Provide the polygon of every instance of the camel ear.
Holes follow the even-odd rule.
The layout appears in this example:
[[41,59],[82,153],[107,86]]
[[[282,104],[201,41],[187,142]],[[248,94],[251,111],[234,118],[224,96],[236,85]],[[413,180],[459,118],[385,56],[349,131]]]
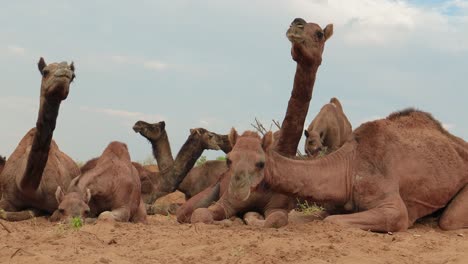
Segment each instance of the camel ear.
[[72,60],[70,67],[70,68],[74,73],[75,69],[74,63]]
[[62,187],[58,186],[56,191],[55,193],[56,199],[59,205],[61,203],[64,197],[64,193],[61,188]]
[[42,58],[44,57],[40,57],[40,59],[38,63],[38,68],[42,76],[43,70],[47,65],[44,59]]
[[264,136],[262,140],[262,146],[263,150],[268,150],[273,144],[274,139],[273,137],[273,133],[270,131],[264,135]]
[[88,203],[89,203],[90,200],[92,195],[91,196],[91,192],[89,188],[87,188],[86,191],[85,198],[85,202]]
[[333,24],[329,24],[324,28],[323,32],[324,30],[325,41],[329,39],[333,34]]
[[198,130],[200,129],[190,129],[190,134],[193,135],[196,133],[199,135],[201,135],[200,131]]
[[238,136],[238,134],[236,130],[234,129],[236,128],[231,128],[230,134],[229,134],[228,138],[232,148],[235,144],[237,140]]
[[161,130],[164,130],[165,128],[165,124],[166,126],[165,121],[161,121],[160,120]]
[[304,130],[304,135],[307,139],[309,136],[309,132],[306,130]]

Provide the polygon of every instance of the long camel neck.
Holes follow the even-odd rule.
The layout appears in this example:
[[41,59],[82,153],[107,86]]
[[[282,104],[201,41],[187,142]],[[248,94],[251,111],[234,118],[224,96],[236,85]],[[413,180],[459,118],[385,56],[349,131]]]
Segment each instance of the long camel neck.
[[352,166],[354,158],[355,148],[354,144],[346,144],[341,148],[335,152],[322,158],[313,160],[297,160],[288,158],[281,155],[273,150],[267,153],[267,160],[265,168],[265,180],[274,190],[313,200],[317,202],[334,202],[335,204],[346,203],[351,197],[352,188],[353,168]]
[[315,65],[307,67],[297,64],[292,93],[288,105],[285,117],[282,124],[280,137],[276,148],[279,153],[286,156],[295,156],[298,145],[301,138],[305,120],[307,115],[317,72],[319,65]]
[[202,143],[198,138],[194,138],[193,136],[190,136],[181,148],[177,155],[173,165],[171,169],[165,172],[163,170],[162,174],[161,181],[159,189],[166,192],[172,192],[176,190],[189,171],[192,169],[198,159],[202,154],[204,150]]
[[27,161],[26,169],[22,178],[20,185],[23,190],[28,191],[34,191],[39,187],[44,170],[47,163],[53,132],[56,126],[56,122],[58,115],[61,100],[46,99],[42,97],[38,117],[36,124],[36,128],[30,152]]
[[157,142],[155,142],[151,141],[153,155],[157,162],[160,171],[162,171],[166,170],[172,166],[173,166],[174,162],[167,134],[165,131],[164,134],[159,138]]

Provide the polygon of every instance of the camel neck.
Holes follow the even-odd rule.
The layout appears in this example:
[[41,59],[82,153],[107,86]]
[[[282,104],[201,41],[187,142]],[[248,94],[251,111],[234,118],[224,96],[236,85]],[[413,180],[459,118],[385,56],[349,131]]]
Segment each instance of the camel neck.
[[309,199],[318,202],[333,202],[336,204],[343,204],[351,199],[353,171],[352,164],[355,154],[355,144],[346,144],[337,151],[323,158],[311,160],[296,160],[285,157],[274,151],[270,151],[267,155],[267,160],[265,172],[265,179],[269,186],[278,191]]
[[23,176],[20,184],[22,189],[26,191],[29,190],[34,191],[39,187],[44,170],[47,162],[51,143],[54,129],[55,129],[61,100],[44,99],[41,100],[41,102],[35,132],[30,152],[27,161],[26,169]]
[[196,162],[203,152],[204,148],[202,142],[197,138],[191,135],[184,144],[181,148],[176,157],[173,165],[170,170],[166,171],[162,171],[162,174],[159,189],[162,192],[172,192],[176,190],[186,175],[189,171],[194,166]]
[[151,141],[152,149],[154,157],[156,160],[160,171],[162,171],[166,170],[172,166],[173,166],[174,162],[167,134],[165,131],[164,133],[159,140],[156,142]]
[[281,154],[285,156],[295,156],[298,145],[301,138],[305,120],[307,115],[317,72],[319,65],[305,66],[297,64],[293,88],[287,109],[286,114],[281,127],[281,132],[276,149]]

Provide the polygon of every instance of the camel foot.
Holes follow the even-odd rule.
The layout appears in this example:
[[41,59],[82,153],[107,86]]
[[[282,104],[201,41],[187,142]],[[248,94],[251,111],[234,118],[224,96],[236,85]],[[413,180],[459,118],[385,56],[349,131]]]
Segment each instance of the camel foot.
[[265,222],[264,218],[260,213],[256,212],[247,212],[244,216],[243,218],[246,224],[249,225],[253,226],[262,227],[265,225]]
[[191,223],[199,223],[212,224],[214,221],[211,211],[206,208],[197,208],[193,213],[191,217]]
[[288,215],[286,211],[280,210],[282,211],[275,211],[267,215],[265,222],[264,227],[269,228],[279,228],[287,225],[288,223]]
[[116,219],[113,213],[109,211],[103,211],[98,217],[98,221],[107,222],[112,222],[110,223],[116,222]]

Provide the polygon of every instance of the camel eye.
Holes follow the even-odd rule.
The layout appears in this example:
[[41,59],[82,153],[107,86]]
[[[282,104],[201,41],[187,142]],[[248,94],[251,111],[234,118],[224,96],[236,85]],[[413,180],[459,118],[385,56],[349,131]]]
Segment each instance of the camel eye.
[[43,76],[45,77],[49,74],[49,70],[45,69],[42,71]]
[[65,212],[65,210],[63,209],[58,209],[58,210],[60,214],[64,214]]
[[85,217],[89,216],[90,212],[90,210],[86,210],[85,209],[84,214]]
[[256,163],[256,167],[259,169],[263,169],[265,165],[266,164],[262,161]]
[[318,31],[317,30],[316,35],[319,39],[322,39],[324,35],[325,34],[321,31]]

